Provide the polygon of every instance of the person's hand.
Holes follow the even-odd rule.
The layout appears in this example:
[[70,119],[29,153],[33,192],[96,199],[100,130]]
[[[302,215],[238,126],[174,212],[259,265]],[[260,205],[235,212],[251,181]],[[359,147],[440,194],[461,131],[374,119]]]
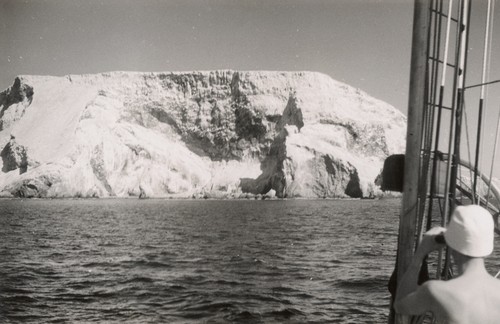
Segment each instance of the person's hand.
[[436,236],[444,234],[445,228],[441,227],[435,227],[424,233],[421,241],[417,249],[417,253],[420,253],[425,256],[426,255],[433,251],[438,250],[444,247],[445,245],[446,244],[438,243],[436,240]]

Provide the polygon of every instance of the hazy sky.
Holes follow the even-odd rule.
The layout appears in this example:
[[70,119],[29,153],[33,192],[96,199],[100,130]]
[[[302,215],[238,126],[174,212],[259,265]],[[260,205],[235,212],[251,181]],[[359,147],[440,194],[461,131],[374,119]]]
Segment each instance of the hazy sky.
[[366,91],[406,112],[413,8],[413,0],[282,0],[206,0],[84,0],[80,1],[66,0],[0,0],[0,90],[12,85],[15,75],[26,74],[59,75],[104,72],[117,70],[138,71],[179,71],[225,69],[248,70],[295,70],[318,71]]

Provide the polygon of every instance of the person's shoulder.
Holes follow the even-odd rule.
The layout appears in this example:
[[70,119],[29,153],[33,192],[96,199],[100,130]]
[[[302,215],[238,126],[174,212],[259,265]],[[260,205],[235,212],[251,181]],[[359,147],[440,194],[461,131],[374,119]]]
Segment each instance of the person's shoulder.
[[442,295],[439,291],[441,290],[439,282],[435,280],[431,280],[422,284],[413,292],[395,303],[395,308],[398,313],[410,315],[417,315],[424,314],[429,311],[434,312],[441,310],[436,306],[439,298],[435,297]]
[[420,286],[420,288],[424,294],[429,296],[430,298],[434,299],[439,302],[442,302],[448,299],[454,292],[454,285],[450,281],[434,280],[428,280]]
[[428,280],[421,285],[420,288],[430,293],[439,292],[448,289],[448,285],[446,281],[438,280]]
[[437,280],[432,279],[424,282],[421,286],[423,288],[432,290],[437,289],[445,289],[448,285],[449,281]]
[[489,280],[485,280],[485,284],[489,289],[492,295],[496,296],[497,300],[500,301],[500,280],[494,277],[491,276],[487,279]]
[[467,292],[463,290],[463,286],[460,280],[452,279],[447,281],[437,280],[431,280],[426,282],[421,287],[427,291],[426,295],[432,302],[432,310],[435,315],[440,318],[452,318],[456,314],[461,313],[460,305],[467,305]]

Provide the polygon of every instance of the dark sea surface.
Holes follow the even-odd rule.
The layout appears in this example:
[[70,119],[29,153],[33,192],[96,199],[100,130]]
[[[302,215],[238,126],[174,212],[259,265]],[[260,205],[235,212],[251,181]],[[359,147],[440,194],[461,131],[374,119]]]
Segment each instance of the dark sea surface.
[[[325,323],[386,323],[389,309],[389,295],[386,286],[394,264],[400,203],[399,199],[377,200],[277,200],[267,201],[239,200],[166,200],[99,199],[93,200],[0,200],[0,323]],[[500,264],[495,256],[495,270]]]

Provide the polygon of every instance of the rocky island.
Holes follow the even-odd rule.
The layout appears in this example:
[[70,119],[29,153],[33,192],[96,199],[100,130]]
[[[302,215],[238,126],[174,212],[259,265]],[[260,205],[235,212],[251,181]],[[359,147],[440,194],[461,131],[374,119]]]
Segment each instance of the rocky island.
[[18,76],[11,87],[0,93],[0,196],[7,197],[240,197],[268,194],[279,197],[356,197],[373,197],[381,193],[375,182],[385,158],[391,154],[404,152],[406,117],[393,107],[359,90],[319,73],[307,72],[223,71],[154,73],[120,72],[59,77],[45,76]]

